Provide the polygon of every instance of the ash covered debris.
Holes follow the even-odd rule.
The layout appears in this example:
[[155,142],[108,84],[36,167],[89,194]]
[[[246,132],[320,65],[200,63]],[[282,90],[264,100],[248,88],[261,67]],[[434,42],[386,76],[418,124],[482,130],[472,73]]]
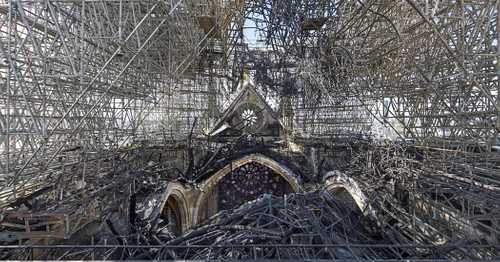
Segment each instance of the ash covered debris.
[[[233,210],[219,212],[201,225],[186,234],[166,243],[172,245],[198,245],[213,246],[193,251],[185,250],[175,252],[167,248],[161,250],[159,254],[161,258],[165,256],[174,258],[205,259],[250,259],[256,256],[262,259],[306,259],[311,257],[328,259],[337,258],[359,258],[390,257],[394,255],[389,249],[383,250],[350,250],[346,248],[327,248],[320,245],[333,245],[366,244],[381,243],[382,234],[377,229],[375,223],[362,215],[358,210],[353,210],[344,203],[338,200],[327,191],[321,190],[302,194],[298,193],[278,197],[268,194],[263,195],[253,201],[248,202]],[[292,245],[281,249],[274,247]],[[245,249],[245,245],[257,247]],[[241,248],[231,248],[232,245]]]

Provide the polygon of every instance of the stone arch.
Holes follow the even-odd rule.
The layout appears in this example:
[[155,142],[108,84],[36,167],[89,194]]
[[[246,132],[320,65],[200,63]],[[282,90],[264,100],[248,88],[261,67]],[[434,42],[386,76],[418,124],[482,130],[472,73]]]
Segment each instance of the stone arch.
[[201,192],[197,198],[195,205],[195,209],[193,213],[192,221],[195,223],[201,222],[201,211],[203,207],[202,205],[219,181],[234,170],[239,168],[248,163],[256,162],[269,168],[284,179],[290,186],[294,193],[302,191],[298,178],[295,173],[285,166],[270,158],[261,154],[250,154],[232,162],[219,170],[213,175],[202,183],[200,187]]
[[177,183],[170,183],[167,188],[166,192],[163,197],[160,210],[160,215],[164,220],[169,209],[175,213],[170,215],[176,219],[177,227],[177,234],[181,234],[191,227],[191,221],[189,213],[189,203],[188,198],[185,193],[185,188],[181,185]]
[[371,217],[376,218],[376,212],[371,206],[366,196],[356,181],[342,173],[338,171],[329,171],[324,177],[325,186],[327,191],[334,193],[348,193],[352,198],[359,209],[363,214]]

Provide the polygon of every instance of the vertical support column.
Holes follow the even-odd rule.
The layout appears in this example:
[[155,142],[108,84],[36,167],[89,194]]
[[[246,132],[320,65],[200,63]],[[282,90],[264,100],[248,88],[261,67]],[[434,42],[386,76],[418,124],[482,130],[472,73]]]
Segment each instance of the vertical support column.
[[466,54],[465,45],[465,33],[466,29],[465,14],[464,0],[460,0],[458,4],[460,4],[458,6],[460,14],[459,30],[458,49],[459,55],[459,59],[461,66],[465,68],[465,52]]
[[85,37],[84,33],[86,21],[85,16],[85,0],[82,0],[81,13],[81,18],[80,16],[81,21],[80,32],[80,66],[79,70],[80,78],[80,92],[84,91],[83,90],[84,84],[84,63],[85,47],[84,49],[85,41]]
[[123,17],[123,0],[120,0],[119,5],[119,20],[118,31],[119,35],[118,37],[121,44],[122,41],[122,35],[123,21],[122,23]]
[[208,86],[208,111],[207,118],[206,129],[209,130],[215,125],[217,117],[218,117],[217,102],[217,90],[216,86],[217,82],[214,79],[212,74],[215,69],[211,68],[207,69],[210,70]]
[[[497,99],[496,103],[497,103],[496,109],[500,108],[500,0],[497,0],[497,24],[496,28],[497,38],[497,62],[496,66],[497,72]],[[493,139],[493,143],[496,145],[500,131],[500,111],[497,111],[497,120],[496,127],[495,136]],[[496,229],[498,230],[500,227],[499,220],[495,221],[494,225],[497,225]],[[499,236],[498,238],[498,234],[495,239],[498,243]]]
[[286,95],[281,97],[280,105],[281,123],[284,129],[284,135],[285,139],[287,142],[292,140],[294,132],[293,131],[293,126],[294,114],[291,100],[290,96]]
[[311,156],[311,162],[313,169],[313,175],[314,177],[319,179],[319,171],[318,164],[317,149],[313,147],[312,147],[310,152]]
[[496,132],[495,131],[494,143],[496,144],[500,130],[500,111],[498,111],[498,108],[500,108],[500,0],[497,0],[496,30],[497,36],[496,41],[497,39],[497,46],[496,63],[497,85],[497,94],[496,101],[497,107],[496,105],[497,111]]
[[[7,53],[6,51],[7,59],[7,74],[6,99],[6,120],[5,135],[6,139],[5,142],[6,164],[6,171],[7,175],[10,171],[10,105],[11,101],[10,101],[12,69],[13,64],[11,57],[11,45],[12,23],[12,7],[13,1],[8,1],[8,23],[7,27],[8,32],[7,39]],[[16,194],[16,187],[17,186],[13,185],[14,198]]]

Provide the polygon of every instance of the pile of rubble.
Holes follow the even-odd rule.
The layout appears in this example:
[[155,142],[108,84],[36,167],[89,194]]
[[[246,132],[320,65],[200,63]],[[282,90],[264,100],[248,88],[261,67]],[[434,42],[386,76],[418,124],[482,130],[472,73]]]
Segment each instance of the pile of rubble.
[[[51,252],[49,258],[67,259],[71,258],[88,259],[92,258],[113,259],[249,259],[257,258],[262,259],[294,259],[321,258],[325,259],[338,258],[352,259],[359,258],[387,258],[394,257],[394,253],[388,248],[370,249],[369,245],[384,243],[375,223],[361,214],[362,212],[337,199],[325,190],[306,193],[295,193],[281,197],[265,194],[253,201],[248,202],[231,211],[221,211],[197,227],[178,237],[174,237],[165,228],[153,230],[138,220],[136,232],[125,239],[119,239],[119,245],[112,246],[108,241],[109,248],[105,249],[79,248],[77,253],[63,252],[59,250]],[[351,244],[360,244],[368,246],[361,248],[350,248]]]
[[343,202],[339,201],[327,191],[321,190],[303,194],[298,193],[277,197],[266,194],[253,201],[244,204],[230,212],[224,211],[220,212],[198,227],[182,236],[166,243],[167,245],[194,246],[207,246],[191,250],[185,249],[178,252],[169,248],[163,248],[156,254],[156,258],[163,259],[173,258],[206,259],[249,259],[257,257],[263,259],[294,259],[321,258],[325,259],[338,258],[359,258],[388,257],[394,256],[390,250],[351,249],[343,247],[352,244],[380,244],[380,233],[375,230],[376,225],[366,217],[362,216],[358,210],[354,210]]

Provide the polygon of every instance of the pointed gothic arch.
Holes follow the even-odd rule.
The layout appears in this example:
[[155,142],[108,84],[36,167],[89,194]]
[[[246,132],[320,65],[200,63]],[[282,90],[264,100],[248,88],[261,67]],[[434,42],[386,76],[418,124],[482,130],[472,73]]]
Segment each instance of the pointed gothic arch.
[[324,177],[324,179],[326,190],[333,194],[341,194],[348,195],[354,202],[363,215],[367,215],[375,218],[376,216],[375,210],[372,207],[369,202],[369,200],[355,180],[338,171],[329,171]]
[[193,214],[192,221],[197,224],[201,222],[204,218],[204,214],[208,210],[215,212],[214,208],[217,209],[216,207],[207,204],[207,200],[212,194],[213,190],[224,177],[241,167],[250,163],[257,163],[268,168],[285,181],[291,189],[291,192],[298,192],[302,191],[298,178],[295,173],[285,166],[270,158],[261,154],[251,154],[234,161],[219,170],[204,182],[200,187],[201,192],[195,203],[195,211]]
[[189,213],[188,198],[185,194],[185,190],[183,186],[179,184],[175,183],[171,183],[167,188],[166,192],[163,198],[160,211],[160,216],[166,223],[170,223],[169,229],[176,235],[180,235],[184,232],[191,227],[191,221]]

